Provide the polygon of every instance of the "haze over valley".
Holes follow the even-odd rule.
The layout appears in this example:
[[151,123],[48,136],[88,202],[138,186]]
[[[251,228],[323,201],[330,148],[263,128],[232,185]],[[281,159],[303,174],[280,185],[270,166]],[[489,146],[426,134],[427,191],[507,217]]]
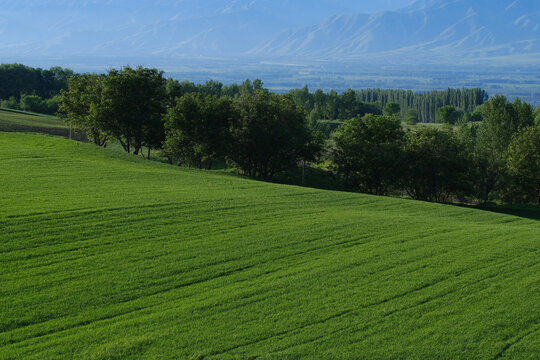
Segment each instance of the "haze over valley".
[[270,89],[284,91],[305,85],[315,88],[343,91],[351,87],[408,88],[417,91],[455,87],[483,86],[490,94],[501,93],[510,97],[518,96],[537,105],[540,101],[540,81],[537,76],[540,62],[540,2],[529,0],[449,0],[413,1],[403,0],[368,2],[343,0],[337,1],[236,0],[184,1],[161,0],[150,3],[143,1],[80,1],[51,0],[39,2],[25,0],[8,2],[0,11],[0,61],[5,62],[21,62],[33,66],[66,66],[78,71],[104,72],[108,69],[128,64],[160,67],[179,80],[188,79],[198,82],[214,79],[228,84],[259,76]]

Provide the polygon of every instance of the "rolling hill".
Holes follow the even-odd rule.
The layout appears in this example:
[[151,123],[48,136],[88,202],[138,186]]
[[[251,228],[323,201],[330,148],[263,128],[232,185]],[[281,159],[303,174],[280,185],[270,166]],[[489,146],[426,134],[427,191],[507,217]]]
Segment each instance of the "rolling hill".
[[222,174],[179,168],[50,136],[0,132],[0,338],[0,359],[46,359],[69,358],[100,359],[221,359],[244,358],[287,359],[309,358],[506,359],[535,359],[540,351],[540,221],[452,206],[272,184]]
[[16,110],[0,108],[0,131],[9,132],[32,132],[48,134],[67,137],[69,136],[69,127],[61,120],[53,116]]

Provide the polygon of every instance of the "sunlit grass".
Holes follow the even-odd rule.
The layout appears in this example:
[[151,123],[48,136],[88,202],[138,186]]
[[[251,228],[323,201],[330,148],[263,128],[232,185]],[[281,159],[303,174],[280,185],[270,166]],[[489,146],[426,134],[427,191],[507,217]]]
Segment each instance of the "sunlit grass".
[[540,224],[537,220],[436,204],[272,184],[216,173],[178,168],[134,156],[43,135],[0,133],[0,359],[108,359],[151,358],[162,359],[299,358],[342,359],[488,359],[505,358],[536,359],[540,351]]

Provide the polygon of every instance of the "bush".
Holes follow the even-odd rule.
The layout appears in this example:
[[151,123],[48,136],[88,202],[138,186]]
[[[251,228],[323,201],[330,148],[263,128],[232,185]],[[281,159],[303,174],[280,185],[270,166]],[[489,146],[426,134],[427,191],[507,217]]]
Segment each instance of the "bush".
[[14,97],[10,97],[9,99],[1,100],[0,103],[0,107],[5,108],[12,109],[16,110],[19,109],[19,104],[16,98]]

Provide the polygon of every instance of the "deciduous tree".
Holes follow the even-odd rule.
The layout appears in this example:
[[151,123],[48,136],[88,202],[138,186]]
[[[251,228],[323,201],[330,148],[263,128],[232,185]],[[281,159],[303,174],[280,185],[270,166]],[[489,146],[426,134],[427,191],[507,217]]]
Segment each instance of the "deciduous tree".
[[389,116],[368,114],[361,118],[359,117],[345,121],[336,131],[332,137],[334,145],[331,155],[335,170],[349,185],[366,192],[379,195],[386,195],[396,183],[397,176],[399,172],[401,157],[400,148],[404,134],[399,121],[395,116]]
[[521,201],[533,201],[540,205],[540,128],[531,126],[522,130],[514,135],[508,149],[508,169],[513,178],[515,191],[521,195]]
[[294,167],[302,160],[311,160],[317,152],[319,146],[316,142],[321,138],[314,137],[307,124],[304,110],[297,107],[290,97],[266,92],[259,89],[250,94],[244,94],[236,102],[238,116],[234,118],[231,127],[232,145],[230,149],[228,158],[244,173],[254,177],[271,177],[278,173]]
[[143,146],[149,148],[155,148],[161,145],[164,135],[162,117],[165,112],[167,97],[163,72],[153,69],[139,67],[135,69],[125,66],[122,70],[111,70],[103,81],[102,94],[100,108],[102,112],[100,119],[104,120],[103,125],[103,130],[111,135],[119,141],[126,152],[139,153]]

